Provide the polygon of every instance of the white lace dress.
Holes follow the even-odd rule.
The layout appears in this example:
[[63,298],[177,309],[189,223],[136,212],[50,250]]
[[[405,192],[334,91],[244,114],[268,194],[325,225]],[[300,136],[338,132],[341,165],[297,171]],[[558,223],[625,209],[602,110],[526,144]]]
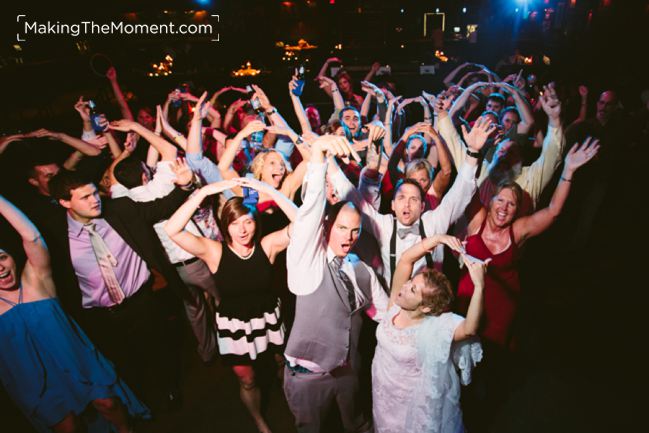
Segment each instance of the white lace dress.
[[372,366],[373,414],[376,433],[455,433],[463,431],[462,416],[459,403],[460,385],[469,383],[472,366],[481,359],[482,351],[478,340],[469,340],[457,344],[453,342],[454,329],[464,318],[451,313],[445,313],[436,317],[428,317],[417,326],[400,329],[395,327],[393,320],[400,308],[393,305],[377,328],[377,346]]

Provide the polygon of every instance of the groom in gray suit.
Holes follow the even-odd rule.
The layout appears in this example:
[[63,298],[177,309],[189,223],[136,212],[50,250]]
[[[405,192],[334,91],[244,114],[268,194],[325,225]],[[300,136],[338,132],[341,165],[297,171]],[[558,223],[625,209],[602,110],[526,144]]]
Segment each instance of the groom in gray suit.
[[352,203],[343,201],[331,206],[325,214],[326,195],[325,176],[327,168],[324,153],[347,157],[351,151],[344,137],[322,136],[312,144],[312,155],[303,184],[304,199],[291,230],[291,240],[287,250],[288,286],[297,297],[295,319],[285,353],[286,363],[284,389],[289,406],[295,417],[297,430],[301,433],[320,433],[322,421],[333,404],[337,405],[345,432],[372,432],[372,424],[361,413],[357,399],[359,355],[357,346],[364,312],[377,321],[379,312],[385,312],[388,299],[374,271],[350,252],[361,230],[361,214]]

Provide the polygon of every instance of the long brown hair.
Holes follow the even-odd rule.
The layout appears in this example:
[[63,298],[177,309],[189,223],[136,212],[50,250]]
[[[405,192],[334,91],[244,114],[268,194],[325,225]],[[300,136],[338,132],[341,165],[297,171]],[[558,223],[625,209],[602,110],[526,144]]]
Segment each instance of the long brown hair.
[[231,244],[232,240],[228,230],[229,225],[234,221],[244,215],[250,214],[255,221],[256,224],[254,238],[255,242],[259,241],[261,230],[259,218],[257,218],[258,214],[256,207],[245,205],[244,206],[242,197],[232,197],[226,202],[221,211],[219,222],[219,227],[226,243]]

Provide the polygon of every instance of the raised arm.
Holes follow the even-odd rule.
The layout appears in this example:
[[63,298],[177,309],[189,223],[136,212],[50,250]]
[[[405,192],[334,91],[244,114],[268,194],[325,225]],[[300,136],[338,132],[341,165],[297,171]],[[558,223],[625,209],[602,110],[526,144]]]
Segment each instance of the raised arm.
[[588,107],[588,97],[589,89],[584,85],[580,85],[578,90],[580,97],[580,109],[579,114],[577,118],[574,122],[584,121],[586,119]]
[[231,132],[230,131],[231,127],[236,111],[249,102],[245,100],[239,99],[231,103],[227,109],[224,117],[222,129],[227,133]]
[[484,278],[488,264],[491,259],[489,259],[483,264],[466,259],[464,260],[474,286],[474,291],[468,308],[466,317],[455,329],[453,338],[455,342],[475,336],[478,331],[484,305]]
[[451,118],[458,112],[463,109],[466,104],[474,91],[483,86],[485,86],[489,83],[481,82],[476,82],[463,90],[460,94],[455,100],[449,111]]
[[434,179],[429,189],[428,193],[440,198],[443,196],[450,183],[452,172],[452,162],[446,145],[435,129],[431,126],[428,132],[432,138],[436,148],[439,165],[439,167],[436,172]]
[[310,125],[309,121],[302,103],[300,97],[295,95],[293,91],[298,85],[297,81],[297,77],[298,76],[294,75],[288,85],[289,93],[295,113],[300,125],[301,129],[303,135],[313,132]]
[[96,156],[102,153],[100,149],[78,138],[74,137],[62,132],[55,132],[43,128],[24,135],[27,137],[40,138],[47,138],[53,140],[59,141],[88,156]]
[[243,139],[255,132],[262,131],[265,129],[266,125],[261,120],[255,120],[250,122],[241,130],[237,133],[235,137],[226,144],[225,150],[218,163],[218,167],[221,173],[225,174],[233,171],[231,167],[239,150]]
[[370,70],[369,70],[364,79],[364,81],[371,81],[381,67],[380,63],[375,61],[371,66]]
[[515,221],[513,227],[515,240],[520,245],[527,239],[543,232],[553,223],[560,214],[568,196],[575,171],[580,167],[592,159],[597,153],[599,149],[599,140],[588,137],[580,146],[577,142],[570,150],[565,159],[564,168],[559,182],[552,197],[549,206],[540,210],[529,216],[521,218]]
[[560,164],[565,142],[563,131],[560,118],[561,108],[561,104],[554,90],[554,86],[551,82],[550,86],[544,86],[544,93],[541,97],[541,103],[545,112],[548,116],[548,127],[539,158],[528,167],[524,167],[521,175],[515,180],[531,197],[535,206],[540,196],[545,188],[552,178],[556,169]]
[[465,157],[465,145],[452,122],[452,118],[448,111],[449,102],[448,98],[441,96],[436,99],[434,106],[434,110],[437,115],[437,124],[440,135],[446,144],[453,163],[456,170],[463,164]]
[[467,145],[467,153],[463,165],[458,171],[454,184],[436,209],[424,212],[422,219],[426,227],[426,233],[445,233],[448,229],[464,212],[476,190],[475,174],[478,162],[478,156],[490,133],[494,130],[496,125],[486,118],[479,118],[470,133],[463,125],[463,131]]
[[395,272],[392,281],[389,308],[392,306],[402,286],[411,278],[414,265],[417,261],[435,249],[438,245],[443,244],[447,246],[458,253],[462,251],[462,245],[460,240],[455,237],[443,234],[436,234],[423,239],[404,251],[401,255],[395,269]]
[[344,100],[341,94],[335,81],[330,78],[326,77],[319,77],[320,88],[322,89],[333,99],[334,109],[338,111],[342,110],[345,106]]
[[[0,195],[0,213],[16,231],[21,238],[24,250],[27,257],[28,266],[25,267],[25,271],[28,278],[33,276],[39,279],[50,276],[51,272],[49,252],[40,232],[24,213],[7,200],[4,196]],[[20,276],[16,274],[16,279],[20,281]]]
[[[331,57],[326,60],[321,69],[315,79],[319,82],[322,77],[327,77],[327,70],[332,62],[335,62],[342,63],[340,59],[336,57]],[[331,92],[333,90],[330,88],[323,88],[323,89],[331,98],[332,94]]]
[[207,92],[204,92],[195,105],[187,139],[187,153],[194,153],[192,154],[202,153],[203,146],[202,145],[202,121],[206,116],[211,105],[210,102],[206,102]]
[[24,138],[24,134],[12,134],[14,135],[9,135],[1,137],[0,138],[0,155],[4,152],[10,143],[21,140]]
[[84,101],[81,95],[76,103],[75,102],[74,108],[79,114],[82,120],[83,124],[83,133],[82,138],[91,137],[95,137],[95,133],[92,127],[92,124],[90,118],[90,110],[88,105],[88,101]]
[[135,134],[131,133],[127,135],[127,138],[124,144],[124,148],[121,153],[118,157],[114,159],[107,169],[107,173],[109,180],[111,186],[119,183],[114,175],[114,171],[115,167],[119,162],[132,155],[137,145],[137,141],[135,138]]
[[[275,201],[291,222],[295,221],[298,209],[296,205],[283,194],[267,184],[253,178],[244,177],[233,180],[241,187],[248,187],[264,193],[270,196]],[[287,248],[290,238],[289,234],[290,228],[290,223],[288,226],[272,233],[267,234],[262,240],[262,245],[266,253],[273,263],[276,255]]]
[[180,147],[188,153],[192,151],[187,149],[188,144],[187,139],[184,135],[173,128],[169,123],[166,115],[163,108],[158,105],[156,108],[156,112],[157,118],[160,124],[162,133],[177,144]]
[[280,188],[280,192],[290,198],[293,198],[294,194],[301,187],[306,171],[308,162],[311,156],[311,152],[300,136],[289,127],[284,127],[272,125],[265,128],[267,131],[278,136],[286,136],[292,141],[302,157],[302,161],[289,173],[285,177]]
[[515,86],[504,83],[496,83],[495,85],[511,94],[514,99],[515,104],[521,119],[517,127],[517,132],[520,134],[527,134],[530,130],[534,123],[534,117],[530,106],[521,94],[521,91]]
[[112,66],[107,70],[106,76],[110,82],[112,88],[123,118],[133,121],[134,118],[125,98],[117,79],[117,73],[115,68]]
[[466,62],[459,65],[455,68],[444,78],[443,82],[444,84],[447,88],[453,86],[456,75],[463,69],[466,67],[471,65],[471,63],[467,62]]
[[208,264],[210,271],[215,272],[218,268],[221,256],[221,244],[205,237],[199,237],[183,229],[187,224],[198,207],[205,198],[211,195],[217,194],[236,185],[235,181],[223,181],[206,185],[193,195],[173,213],[164,226],[165,231],[170,238],[184,250],[198,257],[203,260]]
[[135,132],[156,148],[156,149],[160,154],[162,161],[172,161],[176,159],[177,153],[177,149],[170,143],[164,139],[137,122],[130,121],[126,119],[111,122],[110,129],[126,132]]
[[335,156],[350,156],[351,148],[344,137],[328,135],[320,137],[313,142],[311,147],[312,157],[309,163],[303,186],[304,194],[302,203],[290,230],[290,241],[287,251],[288,286],[291,292],[297,295],[307,295],[315,291],[321,281],[323,269],[322,264],[326,249],[323,244],[324,240],[324,231],[323,222],[326,203],[325,178],[327,167],[325,160],[325,153]]

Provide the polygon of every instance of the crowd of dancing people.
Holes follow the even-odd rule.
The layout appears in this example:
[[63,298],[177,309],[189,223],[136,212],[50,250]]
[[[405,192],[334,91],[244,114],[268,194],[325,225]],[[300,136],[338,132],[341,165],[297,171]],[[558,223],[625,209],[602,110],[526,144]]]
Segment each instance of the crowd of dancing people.
[[[173,328],[188,322],[200,360],[228,365],[239,382],[241,400],[260,432],[272,431],[263,414],[258,376],[266,369],[280,382],[298,432],[320,432],[333,412],[345,432],[396,433],[486,431],[510,394],[509,376],[520,341],[514,329],[522,290],[519,263],[527,241],[551,228],[571,199],[571,189],[580,187],[582,203],[568,246],[584,244],[610,182],[606,166],[623,164],[626,149],[615,141],[626,132],[626,114],[615,91],[604,89],[590,118],[588,87],[569,89],[550,78],[546,82],[511,65],[504,74],[473,63],[459,64],[444,81],[445,89],[424,88],[416,95],[401,95],[392,78],[378,75],[378,62],[358,85],[344,69],[331,76],[329,66],[341,60],[331,57],[312,81],[296,71],[277,105],[292,106],[294,113],[281,113],[260,86],[224,87],[212,93],[183,85],[160,97],[159,105],[130,107],[113,67],[106,74],[122,119],[109,119],[96,113],[92,102],[81,96],[74,105],[83,126],[80,136],[46,129],[0,137],[0,155],[11,146],[39,146],[51,139],[72,147],[63,163],[34,155],[19,182],[28,182],[31,193],[12,197],[10,190],[0,196],[0,211],[12,233],[2,232],[0,260],[0,383],[38,432],[134,431],[179,401],[182,388]],[[302,99],[305,86],[318,86],[331,100],[331,106],[306,104]],[[643,93],[639,120],[638,141],[648,134],[649,91]],[[581,103],[573,119],[565,113],[565,95],[572,93]],[[168,321],[169,303],[178,305],[184,321]],[[363,398],[372,399],[372,412],[364,410]],[[361,328],[370,329],[369,352]],[[360,379],[371,372],[371,386]]]

